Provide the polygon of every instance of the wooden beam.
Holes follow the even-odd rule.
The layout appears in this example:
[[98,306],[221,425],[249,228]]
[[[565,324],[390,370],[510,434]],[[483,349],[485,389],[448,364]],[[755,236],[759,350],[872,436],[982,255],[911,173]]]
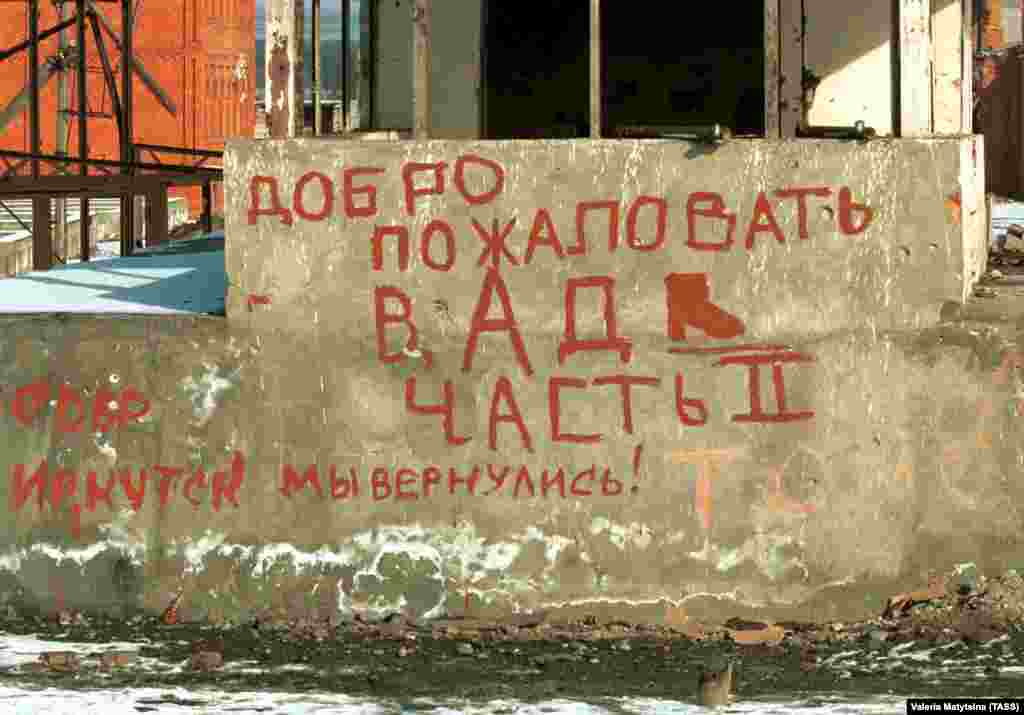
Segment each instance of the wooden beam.
[[803,27],[803,8],[804,0],[779,0],[779,19],[778,24],[779,46],[779,97],[780,131],[782,137],[795,137],[803,118],[803,92],[802,85],[804,48]]
[[431,0],[414,0],[413,100],[414,110],[414,138],[421,141],[429,139],[431,135]]
[[601,0],[590,0],[590,29],[589,38],[590,80],[589,84],[590,106],[590,139],[601,139],[603,128],[602,77],[602,55]]
[[147,216],[146,237],[148,247],[165,243],[168,239],[168,194],[166,186],[161,185],[151,189],[146,195]]
[[899,109],[901,137],[928,136],[932,131],[932,93],[930,15],[930,0],[898,0],[899,52],[899,88],[900,104]]
[[52,267],[53,259],[53,252],[50,228],[50,198],[46,196],[34,196],[32,203],[32,224],[33,270],[47,270]]
[[975,0],[962,0],[962,51],[961,56],[962,64],[960,89],[961,87],[961,134],[974,134],[973,120],[974,110],[974,55],[975,50],[974,31],[974,16]]
[[781,65],[779,28],[780,12],[780,0],[764,0],[764,14],[765,86],[765,137],[769,139],[777,139],[781,137],[780,95],[780,63]]

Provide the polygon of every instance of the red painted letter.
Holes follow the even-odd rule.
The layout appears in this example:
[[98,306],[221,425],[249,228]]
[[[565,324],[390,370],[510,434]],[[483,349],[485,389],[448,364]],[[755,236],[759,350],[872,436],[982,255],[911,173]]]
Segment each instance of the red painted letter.
[[568,248],[568,254],[573,255],[582,255],[587,253],[588,246],[585,225],[588,212],[602,209],[607,211],[609,216],[608,243],[610,252],[616,250],[619,240],[619,228],[620,206],[617,201],[594,201],[592,202],[582,202],[577,205],[576,212],[576,244]]
[[[502,375],[497,381],[490,409],[489,432],[489,443],[491,450],[497,450],[497,427],[499,422],[510,422],[516,425],[521,437],[523,445],[528,452],[533,452],[531,436],[526,426],[513,394],[510,380]],[[508,414],[498,414],[499,401],[503,398],[507,402],[510,409]]]
[[[668,206],[666,201],[662,198],[647,196],[639,196],[632,204],[627,215],[627,245],[634,250],[652,252],[661,248],[666,239]],[[656,211],[656,225],[654,242],[647,244],[642,244],[638,238],[637,227],[640,209],[645,206],[654,206]]]
[[[378,168],[351,168],[343,171],[343,199],[346,216],[350,218],[375,216],[377,212],[376,198],[377,194],[377,187],[372,184],[355,188],[352,178],[358,175],[374,175],[383,174],[385,170]],[[367,205],[362,207],[356,207],[353,199],[356,194],[365,194],[367,198]]]
[[[447,163],[439,162],[434,164],[424,163],[410,163],[405,165],[402,170],[403,181],[405,188],[405,198],[407,214],[412,217],[415,213],[415,200],[417,196],[434,195],[441,195],[444,191],[444,170]],[[434,171],[434,186],[430,187],[418,188],[414,186],[415,174],[425,171]]]
[[[839,214],[838,218],[841,231],[847,235],[855,235],[863,232],[872,222],[874,213],[872,208],[865,205],[856,204],[852,200],[852,194],[849,188],[845,187],[840,190],[839,199]],[[854,222],[853,215],[854,211],[861,214],[861,221],[859,225]]]
[[[296,184],[293,194],[293,207],[296,214],[307,221],[320,221],[326,219],[333,210],[334,194],[334,186],[330,179],[320,172],[312,171],[302,176]],[[313,213],[307,211],[304,204],[304,191],[307,184],[314,179],[319,182],[323,196],[321,209],[317,212]]]
[[[454,230],[446,221],[440,219],[431,222],[425,227],[421,236],[421,258],[423,263],[430,268],[437,271],[446,272],[452,268],[455,262],[456,254],[456,244]],[[433,260],[430,251],[431,241],[437,233],[443,234],[445,241],[445,250],[446,258],[441,264]]]
[[410,257],[409,236],[408,229],[403,226],[376,226],[371,240],[373,255],[373,267],[375,271],[383,270],[383,247],[384,237],[395,236],[398,240],[398,262],[399,270],[403,272],[408,269]]
[[[683,424],[689,426],[701,426],[706,424],[708,415],[706,407],[703,401],[698,399],[686,399],[684,396],[684,378],[682,372],[676,374],[675,383],[675,399],[677,415]],[[691,408],[697,411],[698,417],[692,417],[687,413],[687,408]]]
[[764,192],[759,192],[755,204],[754,212],[748,228],[745,244],[748,250],[753,248],[755,233],[771,231],[779,243],[785,243],[785,238],[773,215],[771,205]]
[[659,386],[660,379],[652,377],[634,377],[623,375],[618,375],[594,379],[593,384],[598,386],[607,385],[618,385],[620,389],[623,410],[624,424],[624,429],[627,434],[633,434],[634,430],[632,412],[631,391],[632,385]]
[[601,441],[603,435],[597,434],[582,435],[562,432],[560,421],[561,417],[560,410],[560,392],[562,387],[570,387],[578,389],[585,389],[587,381],[577,378],[566,378],[552,377],[549,381],[549,412],[551,428],[552,441],[558,442],[581,443],[593,443]]
[[[622,362],[630,362],[632,347],[628,339],[618,336],[614,302],[614,278],[605,276],[595,276],[582,278],[571,278],[567,281],[565,304],[565,337],[559,346],[559,364],[564,364],[567,357],[577,352],[605,350],[618,352]],[[581,340],[577,337],[576,316],[576,291],[582,288],[601,288],[604,294],[604,302],[603,313],[606,337],[599,340]]]
[[[748,414],[733,415],[732,422],[772,423],[789,422],[812,419],[814,411],[790,412],[787,409],[782,367],[782,363],[795,362],[812,362],[815,358],[806,354],[795,352],[787,352],[764,355],[737,355],[724,357],[715,364],[720,365],[740,364],[749,366],[749,378],[748,382],[751,410]],[[773,414],[765,413],[762,408],[760,389],[760,366],[770,364],[773,369],[773,383],[779,412]]]
[[[503,191],[505,176],[504,171],[498,163],[472,154],[468,154],[460,157],[456,162],[454,176],[454,182],[457,189],[469,205],[484,205],[494,200]],[[465,172],[466,164],[472,162],[490,169],[494,176],[494,184],[492,189],[481,194],[474,195],[469,193],[465,184]]]
[[[732,247],[736,226],[737,217],[726,209],[723,199],[719,194],[711,192],[694,192],[688,197],[687,206],[688,234],[687,246],[696,250],[722,251]],[[708,243],[697,240],[696,221],[697,216],[726,220],[728,226],[726,239],[721,243]],[[707,208],[698,208],[697,203],[710,202],[711,206]]]
[[[405,350],[415,350],[418,342],[418,331],[412,320],[412,303],[408,296],[398,289],[390,286],[377,286],[375,290],[375,312],[378,355],[381,362],[387,364],[401,361],[403,357],[402,352],[388,353],[385,331],[388,324],[401,323],[408,327],[408,335]],[[402,306],[402,312],[398,315],[388,313],[386,309],[386,302],[387,298],[396,298]]]
[[471,221],[479,239],[483,242],[485,247],[478,260],[477,265],[482,267],[490,256],[492,268],[499,270],[502,254],[512,266],[519,266],[518,260],[508,249],[506,245],[506,239],[517,221],[513,218],[503,229],[499,229],[499,223],[496,218],[492,223],[492,229],[490,233],[474,219]]
[[[279,216],[282,222],[290,227],[294,221],[290,210],[282,206],[277,179],[273,177],[263,176],[254,176],[250,183],[250,206],[248,210],[248,225],[256,225],[257,217],[261,215]],[[269,186],[271,190],[271,201],[273,208],[267,209],[260,208],[260,186]]]
[[532,260],[533,254],[538,246],[550,246],[560,260],[565,258],[565,253],[547,209],[538,209],[531,229],[524,261],[528,265]]
[[798,205],[799,236],[801,240],[807,240],[809,237],[807,222],[808,215],[806,201],[806,196],[815,196],[826,198],[831,195],[831,190],[825,186],[820,188],[792,188],[776,191],[776,195],[781,198],[796,198]]
[[[483,332],[500,332],[507,331],[516,354],[517,361],[527,375],[532,375],[532,369],[526,349],[515,319],[507,286],[496,269],[488,268],[479,299],[473,314],[468,338],[464,354],[463,371],[471,370],[479,336]],[[494,293],[497,293],[502,308],[503,318],[488,318]]]
[[452,381],[445,381],[443,385],[443,403],[436,406],[424,406],[416,404],[416,377],[411,377],[406,380],[405,391],[406,408],[414,414],[429,415],[442,415],[442,425],[447,444],[457,446],[465,445],[471,438],[455,435],[454,420],[454,387]]

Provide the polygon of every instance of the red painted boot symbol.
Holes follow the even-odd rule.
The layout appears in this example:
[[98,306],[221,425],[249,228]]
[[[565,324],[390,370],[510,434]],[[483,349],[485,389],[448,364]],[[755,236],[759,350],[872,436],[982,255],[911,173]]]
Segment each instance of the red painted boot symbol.
[[741,320],[710,302],[710,292],[707,274],[702,273],[682,274],[673,273],[666,277],[669,337],[674,340],[686,340],[686,326],[698,328],[709,337],[719,339],[728,339],[736,337],[744,333],[745,327]]

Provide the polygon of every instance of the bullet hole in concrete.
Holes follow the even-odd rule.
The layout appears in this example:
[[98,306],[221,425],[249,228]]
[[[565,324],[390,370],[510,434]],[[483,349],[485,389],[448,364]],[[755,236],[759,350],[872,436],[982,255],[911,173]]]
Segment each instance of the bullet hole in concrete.
[[938,250],[939,247],[937,243],[930,243],[929,246],[931,250]]
[[823,218],[829,220],[833,220],[834,212],[832,208],[828,206],[824,206],[821,211]]
[[900,251],[906,258],[910,258],[911,252],[909,248],[905,246],[900,246]]

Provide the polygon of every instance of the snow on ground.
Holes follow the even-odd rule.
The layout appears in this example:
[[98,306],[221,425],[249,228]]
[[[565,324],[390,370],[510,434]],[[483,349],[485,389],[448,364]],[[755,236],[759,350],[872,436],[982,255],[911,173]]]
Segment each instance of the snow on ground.
[[[55,688],[29,690],[15,687],[0,687],[0,712],[4,715],[136,715],[141,712],[173,715],[237,715],[245,713],[264,713],[276,715],[517,715],[697,715],[709,711],[694,704],[655,699],[624,699],[598,704],[569,700],[557,700],[528,704],[512,700],[497,700],[485,703],[456,702],[436,703],[420,699],[404,703],[365,700],[334,693],[294,693],[198,691],[175,689],[70,690]],[[888,697],[853,701],[815,697],[813,701],[742,702],[727,708],[729,713],[770,715],[798,712],[802,715],[838,715],[857,713],[876,715],[906,712],[905,697]]]

